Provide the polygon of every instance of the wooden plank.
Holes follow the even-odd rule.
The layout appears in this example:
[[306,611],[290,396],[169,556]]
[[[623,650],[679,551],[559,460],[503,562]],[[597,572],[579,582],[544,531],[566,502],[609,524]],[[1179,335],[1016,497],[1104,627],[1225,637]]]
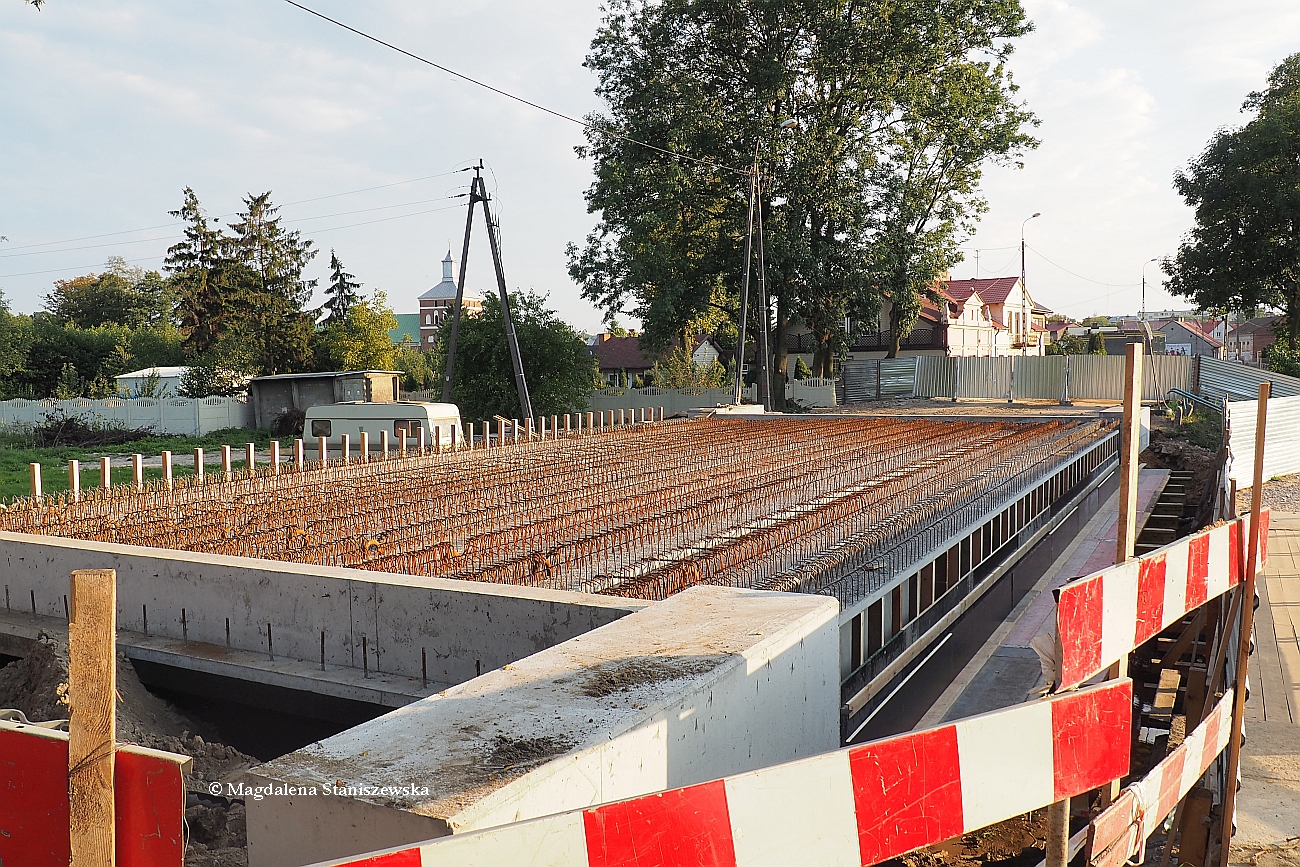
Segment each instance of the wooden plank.
[[1207,789],[1199,787],[1192,789],[1185,800],[1181,820],[1178,848],[1178,863],[1190,867],[1202,867],[1206,860],[1209,838],[1209,823],[1210,811],[1213,804],[1213,794]]
[[72,572],[69,616],[69,723],[68,772],[71,864],[75,867],[114,867],[114,845],[115,833],[114,802],[116,611],[114,570],[80,570]]
[[[1241,589],[1241,620],[1234,681],[1236,687],[1225,779],[1237,780],[1239,767],[1241,739],[1245,706],[1245,682],[1248,674],[1249,656],[1249,644],[1253,627],[1258,558],[1260,547],[1264,450],[1269,398],[1272,384],[1265,382],[1260,384],[1258,392],[1254,464],[1251,495],[1252,499],[1244,583]],[[1224,794],[1220,835],[1220,867],[1227,867],[1233,830],[1232,818],[1235,814],[1236,785],[1227,785]]]
[[1160,680],[1152,706],[1151,719],[1167,726],[1172,720],[1174,707],[1181,681],[1181,673],[1176,669],[1162,669],[1160,676]]

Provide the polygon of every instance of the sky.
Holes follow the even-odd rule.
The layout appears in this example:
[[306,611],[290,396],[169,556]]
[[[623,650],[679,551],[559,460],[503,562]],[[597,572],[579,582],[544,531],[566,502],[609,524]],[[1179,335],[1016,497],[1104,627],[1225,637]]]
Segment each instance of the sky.
[[[109,255],[155,269],[180,230],[171,216],[189,185],[212,216],[234,215],[246,195],[270,190],[284,217],[322,250],[308,271],[325,283],[330,248],[369,291],[383,290],[396,312],[415,312],[419,293],[437,282],[450,244],[459,256],[469,173],[457,170],[481,160],[501,219],[505,274],[511,289],[536,289],[577,329],[600,330],[602,313],[583,300],[566,270],[565,244],[581,241],[595,222],[583,199],[592,171],[572,150],[583,141],[580,127],[464,82],[321,21],[280,0],[49,0],[41,12],[17,0],[0,0],[0,232],[0,289],[14,311],[33,312],[54,281],[100,270]],[[1241,103],[1279,61],[1300,48],[1300,5],[1291,0],[1022,0],[1037,29],[1019,41],[1010,65],[1024,101],[1039,118],[1041,147],[1025,156],[1023,168],[991,166],[984,175],[988,208],[953,275],[982,277],[1018,274],[1024,224],[1027,286],[1037,301],[1074,318],[1138,311],[1144,262],[1174,253],[1193,216],[1172,188],[1172,175],[1200,152],[1217,128],[1242,123]],[[472,77],[574,117],[599,109],[592,75],[580,65],[602,15],[594,0],[370,0],[310,0],[307,5]],[[469,265],[470,288],[495,288],[480,215]],[[1187,306],[1163,292],[1158,263],[1145,265],[1148,310]]]

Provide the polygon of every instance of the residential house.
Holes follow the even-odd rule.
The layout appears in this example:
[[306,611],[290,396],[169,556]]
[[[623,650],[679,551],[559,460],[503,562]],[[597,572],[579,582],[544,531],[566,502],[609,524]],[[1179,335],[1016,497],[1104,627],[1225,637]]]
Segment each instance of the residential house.
[[[629,384],[638,376],[644,377],[653,367],[658,356],[642,348],[640,336],[634,331],[627,336],[621,337],[606,333],[596,334],[591,343],[591,352],[597,360],[601,378],[610,385],[617,385],[621,375],[625,373]],[[709,367],[715,360],[725,364],[722,353],[709,335],[701,334],[696,337],[691,353],[692,362],[698,368]]]
[[[900,358],[924,355],[945,356],[975,356],[1044,355],[1050,335],[1046,319],[1052,311],[1032,301],[1018,277],[984,279],[945,280],[936,287],[937,301],[924,300],[915,328],[900,342]],[[872,359],[885,357],[891,347],[892,335],[888,326],[893,302],[885,298],[878,320],[864,328],[862,323],[848,323],[852,339],[849,355],[854,359]],[[801,357],[810,365],[817,345],[806,327],[800,326],[790,332],[787,345],[790,353]]]
[[[421,348],[427,351],[433,349],[436,344],[438,331],[443,321],[452,313],[457,292],[457,285],[452,276],[454,263],[450,250],[442,261],[442,281],[419,296],[419,339]],[[463,313],[470,316],[478,315],[483,309],[483,296],[467,289],[462,299]]]
[[1165,354],[1174,355],[1199,356],[1221,359],[1224,353],[1224,344],[1205,330],[1205,324],[1190,319],[1173,319],[1167,321],[1151,323],[1155,330],[1164,335],[1165,341]]
[[1228,318],[1212,319],[1206,320],[1201,323],[1201,329],[1220,343],[1226,347],[1227,338],[1227,334],[1231,327]]
[[1275,329],[1280,323],[1282,318],[1279,314],[1254,318],[1230,330],[1227,336],[1225,356],[1229,359],[1258,365],[1262,360],[1264,351],[1277,340]]
[[1047,340],[1046,317],[1052,311],[1035,303],[1018,276],[986,279],[948,280],[944,287],[944,294],[949,301],[949,319],[947,323],[947,346],[949,355],[1017,355],[1040,356],[1045,354]]

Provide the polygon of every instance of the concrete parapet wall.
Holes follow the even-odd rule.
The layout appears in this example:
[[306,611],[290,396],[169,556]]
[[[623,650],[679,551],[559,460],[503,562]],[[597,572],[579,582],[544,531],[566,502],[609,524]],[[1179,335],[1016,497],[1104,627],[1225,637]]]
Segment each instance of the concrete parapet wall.
[[[257,785],[300,788],[338,782],[351,787],[374,787],[376,794],[274,797],[248,802],[250,867],[289,867],[442,835],[481,829],[708,780],[833,750],[838,746],[838,602],[831,597],[697,586],[616,622],[256,768]],[[407,816],[377,822],[376,809]],[[384,786],[425,789],[378,794]]]
[[111,568],[118,570],[118,622],[120,629],[234,649],[316,662],[320,661],[323,632],[325,663],[421,678],[423,649],[429,682],[456,684],[614,621],[647,605],[641,602],[571,592],[444,579],[0,532],[1,581],[7,609],[66,619],[65,601],[72,569]]

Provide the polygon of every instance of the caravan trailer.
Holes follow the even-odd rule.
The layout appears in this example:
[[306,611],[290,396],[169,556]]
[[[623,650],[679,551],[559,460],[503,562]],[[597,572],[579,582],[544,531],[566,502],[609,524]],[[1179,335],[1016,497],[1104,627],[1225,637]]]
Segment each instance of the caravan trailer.
[[425,432],[425,442],[431,446],[435,440],[435,429],[439,441],[445,446],[451,442],[453,426],[458,428],[457,438],[463,435],[459,410],[455,404],[418,402],[413,401],[371,402],[358,401],[313,406],[307,410],[304,425],[304,438],[315,443],[319,437],[326,437],[330,448],[341,448],[343,435],[348,434],[352,449],[358,448],[361,433],[366,431],[372,449],[379,446],[382,431],[387,431],[394,448],[405,430],[409,447],[415,447],[421,427]]

